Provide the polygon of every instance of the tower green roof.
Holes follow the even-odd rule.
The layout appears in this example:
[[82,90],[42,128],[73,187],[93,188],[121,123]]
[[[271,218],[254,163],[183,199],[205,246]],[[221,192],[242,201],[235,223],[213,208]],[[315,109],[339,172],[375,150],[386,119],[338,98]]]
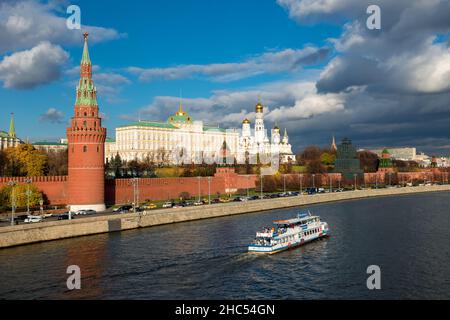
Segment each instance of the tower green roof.
[[9,136],[15,138],[16,136],[14,121],[14,115],[12,112],[11,115],[10,125],[9,132]]

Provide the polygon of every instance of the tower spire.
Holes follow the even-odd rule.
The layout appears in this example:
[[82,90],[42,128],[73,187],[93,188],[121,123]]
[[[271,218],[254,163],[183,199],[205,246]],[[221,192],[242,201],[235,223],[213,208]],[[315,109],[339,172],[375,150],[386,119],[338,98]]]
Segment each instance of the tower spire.
[[14,113],[11,113],[10,127],[9,130],[9,136],[13,138],[16,138],[15,126],[14,121]]
[[336,151],[337,149],[337,148],[335,140],[335,136],[333,134],[331,148],[332,151]]
[[182,92],[180,89],[180,95],[179,108],[177,114],[178,115],[184,115],[185,113],[183,109],[182,98]]
[[91,64],[90,57],[89,58],[88,41],[88,33],[86,32],[83,34],[84,38],[84,46],[83,51],[81,64]]

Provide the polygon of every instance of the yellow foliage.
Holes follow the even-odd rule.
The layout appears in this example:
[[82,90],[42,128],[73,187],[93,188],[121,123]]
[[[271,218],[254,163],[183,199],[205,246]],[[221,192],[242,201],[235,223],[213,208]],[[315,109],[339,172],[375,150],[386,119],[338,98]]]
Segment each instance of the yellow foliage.
[[6,156],[9,162],[17,164],[19,170],[19,174],[31,177],[34,176],[40,176],[44,175],[44,171],[46,166],[47,160],[47,155],[42,151],[36,149],[30,144],[20,144],[14,148],[10,148],[6,149]]

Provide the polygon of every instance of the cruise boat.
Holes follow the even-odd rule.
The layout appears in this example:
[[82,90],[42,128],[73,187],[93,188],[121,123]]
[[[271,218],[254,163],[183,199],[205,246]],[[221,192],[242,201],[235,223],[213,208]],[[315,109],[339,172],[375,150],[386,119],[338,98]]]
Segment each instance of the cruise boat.
[[329,228],[327,223],[321,221],[319,216],[314,216],[309,212],[298,214],[296,218],[285,220],[273,221],[275,227],[267,228],[256,233],[256,237],[252,244],[249,244],[248,251],[252,253],[261,253],[272,254],[276,253],[305,244],[306,243],[329,235]]

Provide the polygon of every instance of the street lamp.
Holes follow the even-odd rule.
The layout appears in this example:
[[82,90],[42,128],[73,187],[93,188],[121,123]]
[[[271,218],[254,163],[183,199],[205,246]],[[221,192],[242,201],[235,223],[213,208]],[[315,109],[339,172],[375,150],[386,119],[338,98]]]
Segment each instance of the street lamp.
[[138,178],[134,178],[132,179],[133,191],[133,210],[135,214],[136,212],[136,206],[139,202],[139,195],[138,182]]
[[357,188],[357,174],[354,174],[354,189],[356,192]]
[[389,187],[391,187],[391,177],[392,173],[390,171],[389,173]]
[[300,195],[302,195],[302,189],[303,175],[299,175],[299,179],[300,191]]
[[261,172],[260,175],[260,199],[263,199],[263,176]]
[[15,181],[9,181],[8,184],[12,188],[11,195],[11,205],[12,209],[11,214],[11,226],[15,225],[14,224],[14,218],[16,206],[16,202],[15,187],[17,184],[17,182]]
[[330,174],[329,176],[330,190],[329,192],[332,193],[332,178]]
[[314,190],[315,188],[315,174],[312,174],[313,181],[312,179],[313,185]]
[[30,215],[30,184],[32,183],[32,179],[30,178],[28,179],[26,179],[27,187],[26,196],[27,194],[27,215]]
[[376,179],[375,183],[376,181],[376,189],[378,189],[378,174],[375,175],[375,181]]
[[211,202],[211,178],[209,175],[208,180],[208,203],[210,206]]
[[198,181],[198,202],[200,202],[201,198],[200,182],[201,177],[199,176],[197,177]]
[[285,194],[286,192],[286,176],[287,175],[283,174],[283,188]]

